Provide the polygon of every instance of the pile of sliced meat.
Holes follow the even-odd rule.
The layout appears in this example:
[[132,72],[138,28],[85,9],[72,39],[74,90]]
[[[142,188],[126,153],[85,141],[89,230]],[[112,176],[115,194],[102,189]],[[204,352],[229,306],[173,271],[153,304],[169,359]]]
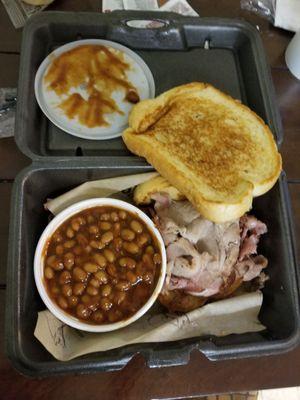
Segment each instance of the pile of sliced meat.
[[217,296],[228,289],[228,285],[238,281],[249,281],[260,276],[264,281],[265,275],[261,270],[267,266],[267,259],[261,255],[257,255],[257,246],[260,236],[268,231],[266,225],[253,216],[245,215],[239,219],[227,223],[219,224],[214,223],[202,217],[189,201],[172,201],[167,193],[157,193],[152,196],[154,202],[155,215],[154,219],[162,235],[167,250],[167,276],[165,286],[165,290],[181,289],[190,294],[203,297]]

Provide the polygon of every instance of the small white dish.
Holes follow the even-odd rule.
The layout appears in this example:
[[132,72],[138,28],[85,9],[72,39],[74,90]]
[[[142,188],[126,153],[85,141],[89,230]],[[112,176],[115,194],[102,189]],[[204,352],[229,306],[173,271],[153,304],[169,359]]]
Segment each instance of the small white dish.
[[286,50],[285,55],[286,64],[293,75],[299,80],[300,80],[300,29],[294,36],[290,42]]
[[[35,77],[35,95],[38,103],[43,112],[51,122],[64,131],[74,136],[86,139],[99,140],[104,140],[119,137],[128,125],[128,116],[133,104],[123,100],[124,94],[121,90],[112,93],[112,97],[116,102],[119,108],[124,112],[123,116],[117,113],[105,114],[105,118],[109,122],[110,126],[103,126],[89,127],[81,124],[77,118],[69,119],[58,106],[63,99],[57,96],[53,90],[49,90],[44,82],[44,77],[49,67],[55,59],[64,53],[80,46],[87,45],[99,45],[122,52],[124,59],[131,67],[127,74],[127,78],[137,90],[140,100],[151,98],[155,97],[155,85],[153,76],[149,68],[139,55],[128,48],[115,42],[99,39],[88,39],[71,42],[56,49],[46,57],[39,67]],[[79,93],[85,98],[86,96],[85,89],[80,88],[72,88],[72,93]]]
[[[38,291],[42,299],[46,306],[52,314],[67,325],[80,330],[91,332],[106,332],[116,330],[124,327],[132,323],[144,315],[151,307],[157,298],[163,286],[166,272],[166,252],[163,240],[159,232],[150,218],[138,208],[126,202],[120,200],[108,198],[95,198],[82,201],[74,204],[70,206],[57,215],[47,226],[40,237],[35,253],[34,262],[34,277]],[[156,238],[160,248],[162,260],[160,273],[156,287],[147,302],[133,315],[130,318],[110,324],[94,325],[86,323],[71,315],[63,311],[51,298],[48,294],[44,282],[44,277],[45,247],[48,241],[59,226],[72,216],[83,210],[99,206],[110,206],[119,208],[135,214],[146,224]]]

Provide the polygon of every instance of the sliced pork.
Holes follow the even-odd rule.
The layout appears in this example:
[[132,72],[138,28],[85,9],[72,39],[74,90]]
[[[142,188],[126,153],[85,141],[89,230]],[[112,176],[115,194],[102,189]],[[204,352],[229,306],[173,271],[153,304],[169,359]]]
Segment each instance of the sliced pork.
[[260,235],[267,231],[266,225],[252,216],[245,215],[241,218],[228,223],[216,224],[202,217],[189,201],[172,201],[167,193],[157,193],[152,197],[155,202],[154,207],[156,215],[154,219],[163,237],[167,252],[167,276],[164,290],[182,290],[195,296],[208,297],[220,294],[230,283],[248,281],[260,276],[262,270],[267,264],[266,258],[260,255],[255,256]]
[[240,218],[241,240],[240,252],[239,256],[239,260],[243,260],[247,256],[251,254],[257,254],[257,246],[259,239],[261,235],[267,232],[267,228],[265,224],[253,216],[252,216],[246,214]]

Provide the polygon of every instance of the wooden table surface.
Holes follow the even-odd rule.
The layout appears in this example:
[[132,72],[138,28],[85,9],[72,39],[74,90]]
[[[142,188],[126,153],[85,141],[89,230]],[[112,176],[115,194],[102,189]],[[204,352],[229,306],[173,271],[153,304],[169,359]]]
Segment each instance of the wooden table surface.
[[[10,196],[13,181],[16,175],[30,161],[17,149],[13,138],[0,139],[0,221],[0,296],[0,397],[7,399],[25,398],[30,399],[78,399],[82,398],[97,399],[155,399],[195,397],[205,394],[231,392],[300,385],[300,347],[291,352],[278,356],[216,362],[211,362],[198,352],[192,353],[189,365],[169,368],[155,369],[146,368],[142,356],[136,356],[123,370],[116,372],[94,374],[87,376],[72,376],[49,378],[40,380],[23,377],[13,369],[5,355],[3,346],[4,336],[3,320],[5,304],[7,243]],[[284,60],[284,51],[292,35],[287,32],[273,27],[266,21],[255,15],[241,10],[239,0],[190,0],[191,5],[203,16],[237,17],[245,19],[255,25],[259,29],[270,64],[284,129],[284,142],[281,148],[285,170],[287,174],[292,201],[298,239],[300,234],[300,164],[299,160],[300,148],[300,82],[295,79],[287,69]],[[10,21],[2,4],[0,8],[0,87],[16,86],[17,82],[21,34],[21,30],[15,30]],[[100,1],[92,0],[57,0],[50,9],[101,12]]]

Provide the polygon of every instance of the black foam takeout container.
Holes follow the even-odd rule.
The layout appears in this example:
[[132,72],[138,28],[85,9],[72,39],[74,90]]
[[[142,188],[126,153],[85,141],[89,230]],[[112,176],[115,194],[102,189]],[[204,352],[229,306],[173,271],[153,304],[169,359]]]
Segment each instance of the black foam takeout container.
[[[90,354],[67,362],[61,362],[54,359],[33,335],[38,311],[45,309],[35,286],[33,271],[33,261],[36,244],[49,219],[42,205],[48,197],[60,194],[77,185],[87,181],[148,171],[152,169],[144,160],[130,154],[125,148],[121,139],[102,141],[83,140],[66,134],[47,120],[37,105],[33,92],[35,74],[41,62],[56,47],[81,38],[100,38],[116,41],[129,47],[138,53],[148,64],[153,74],[158,94],[176,85],[193,81],[208,82],[245,103],[268,123],[279,146],[282,140],[282,132],[279,115],[274,99],[274,92],[259,35],[253,27],[244,22],[218,19],[183,17],[171,13],[116,12],[109,14],[71,13],[44,13],[32,18],[26,27],[23,36],[16,124],[16,141],[20,149],[33,160],[32,165],[20,173],[16,179],[12,196],[9,247],[6,325],[6,347],[8,355],[16,368],[27,375],[40,376],[65,373],[83,373],[120,369],[137,353],[142,353],[149,367],[158,367],[184,364],[188,362],[190,352],[194,349],[200,349],[209,359],[214,360],[274,354],[292,349],[299,343],[299,295],[292,222],[289,197],[284,172],[271,192],[254,200],[253,213],[268,225],[268,233],[262,237],[259,249],[269,260],[268,274],[270,278],[263,290],[264,298],[259,320],[268,328],[264,332],[239,335],[232,335],[221,338],[212,337],[196,338],[167,343],[137,344],[106,352]],[[163,27],[156,29],[141,29],[128,27],[127,20],[156,19],[163,21]]]

